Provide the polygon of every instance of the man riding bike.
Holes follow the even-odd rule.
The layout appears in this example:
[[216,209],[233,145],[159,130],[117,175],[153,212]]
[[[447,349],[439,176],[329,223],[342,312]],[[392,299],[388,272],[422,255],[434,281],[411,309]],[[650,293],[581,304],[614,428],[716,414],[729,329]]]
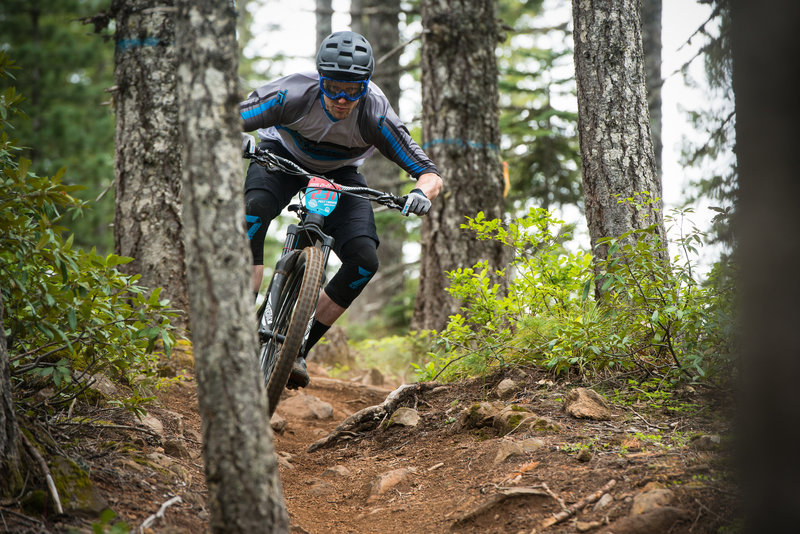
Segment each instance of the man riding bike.
[[[434,165],[413,139],[379,88],[369,81],[375,68],[371,45],[362,35],[349,31],[335,32],[323,40],[316,57],[317,72],[297,73],[279,79],[258,88],[240,106],[244,132],[257,130],[263,147],[341,185],[366,186],[366,179],[356,169],[377,148],[383,155],[396,163],[418,182],[409,195],[402,214],[425,215],[442,187],[442,181]],[[371,203],[364,199],[343,195],[335,211],[326,218],[324,231],[335,238],[334,250],[341,261],[341,267],[321,293],[305,347],[295,362],[287,387],[305,387],[309,381],[305,360],[307,353],[353,302],[378,269],[377,247],[379,243]],[[252,289],[257,295],[263,276],[263,247],[268,225],[286,207],[303,184],[294,177],[250,163],[245,183],[246,216],[253,261]]]

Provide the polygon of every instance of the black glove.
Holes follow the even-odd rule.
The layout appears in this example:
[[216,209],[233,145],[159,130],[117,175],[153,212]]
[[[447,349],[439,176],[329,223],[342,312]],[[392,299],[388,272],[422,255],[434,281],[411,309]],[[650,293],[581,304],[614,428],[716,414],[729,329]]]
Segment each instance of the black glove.
[[417,188],[415,188],[407,195],[405,204],[402,211],[403,216],[407,216],[411,213],[420,216],[424,215],[431,209],[431,202],[421,190]]

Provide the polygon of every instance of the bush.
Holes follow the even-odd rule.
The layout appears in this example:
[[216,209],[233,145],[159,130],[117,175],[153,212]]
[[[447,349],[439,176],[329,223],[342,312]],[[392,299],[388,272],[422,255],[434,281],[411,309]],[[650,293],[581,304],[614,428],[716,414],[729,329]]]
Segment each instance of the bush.
[[[451,294],[462,301],[461,313],[452,317],[441,337],[436,358],[421,368],[420,376],[426,380],[438,374],[451,378],[482,373],[503,365],[537,365],[561,374],[570,371],[597,373],[605,370],[640,371],[663,376],[701,378],[727,367],[733,350],[731,333],[734,290],[730,277],[718,284],[702,284],[695,279],[697,244],[702,243],[702,234],[694,229],[675,243],[683,253],[667,261],[654,227],[633,231],[614,239],[605,239],[601,243],[609,248],[608,259],[593,261],[591,254],[567,251],[563,245],[569,238],[569,229],[544,210],[532,208],[527,215],[506,226],[497,220],[486,220],[482,213],[462,226],[475,232],[479,239],[495,239],[514,249],[515,255],[507,269],[491,272],[486,262],[449,272]],[[666,219],[671,223],[682,222],[683,212]],[[506,279],[507,289],[490,280]],[[624,202],[639,202],[638,197]]]
[[[157,345],[168,351],[174,343],[169,318],[175,315],[166,301],[159,300],[159,290],[150,291],[136,284],[140,276],[123,274],[115,268],[131,259],[111,254],[104,256],[72,248],[74,235],[64,238],[61,223],[66,217],[79,215],[88,206],[70,195],[80,187],[63,184],[64,169],[52,177],[40,177],[29,171],[30,160],[15,158],[19,149],[6,133],[11,127],[7,119],[14,115],[20,97],[9,87],[0,100],[0,273],[1,296],[5,309],[3,324],[7,337],[11,374],[15,383],[38,389],[55,387],[50,405],[69,401],[81,388],[79,381],[86,375],[100,372],[133,383],[133,377],[154,377],[157,359],[153,352]],[[0,75],[7,74],[13,66],[4,53],[0,52]]]

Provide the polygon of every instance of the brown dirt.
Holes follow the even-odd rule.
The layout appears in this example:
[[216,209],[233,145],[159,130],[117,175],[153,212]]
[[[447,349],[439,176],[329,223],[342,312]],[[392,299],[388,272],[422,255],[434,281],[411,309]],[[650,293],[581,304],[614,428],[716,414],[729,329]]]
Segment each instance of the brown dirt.
[[[614,522],[630,514],[633,496],[657,485],[674,491],[672,506],[684,511],[686,518],[666,529],[629,531],[712,533],[738,518],[736,485],[730,476],[726,453],[719,450],[704,451],[688,441],[692,434],[714,434],[728,436],[730,431],[719,407],[726,405],[717,393],[686,389],[681,400],[700,409],[666,410],[645,404],[630,406],[611,403],[616,418],[603,422],[579,420],[565,414],[561,400],[576,383],[551,383],[543,372],[518,373],[512,377],[525,386],[512,400],[555,422],[561,429],[522,435],[511,433],[511,439],[540,438],[546,445],[523,456],[514,456],[495,466],[494,460],[501,438],[493,429],[455,430],[457,414],[475,402],[489,398],[489,391],[503,376],[461,383],[421,395],[414,403],[421,417],[417,428],[395,427],[373,430],[329,448],[307,453],[309,445],[331,432],[342,419],[360,409],[380,403],[390,390],[327,378],[315,380],[303,391],[333,405],[332,420],[288,420],[285,429],[274,436],[276,449],[281,456],[280,475],[294,533],[573,533],[595,521],[593,532],[611,532]],[[83,452],[94,480],[119,518],[135,529],[172,496],[181,495],[182,502],[171,505],[148,533],[198,533],[207,531],[208,516],[200,444],[200,426],[193,380],[163,390],[150,412],[164,422],[166,439],[162,442],[146,433],[118,429],[87,444]],[[596,512],[592,503],[557,524],[542,529],[541,523],[563,509],[555,498],[545,495],[500,496],[508,488],[547,488],[569,508],[614,480],[613,503]],[[377,476],[398,468],[413,468],[407,479],[383,495],[371,496],[370,489]],[[77,526],[87,533],[98,518],[63,516],[47,522],[42,531],[65,532]],[[349,475],[324,473],[335,466],[346,466]],[[587,462],[577,459],[582,450],[592,452]],[[189,454],[181,457],[180,444]]]

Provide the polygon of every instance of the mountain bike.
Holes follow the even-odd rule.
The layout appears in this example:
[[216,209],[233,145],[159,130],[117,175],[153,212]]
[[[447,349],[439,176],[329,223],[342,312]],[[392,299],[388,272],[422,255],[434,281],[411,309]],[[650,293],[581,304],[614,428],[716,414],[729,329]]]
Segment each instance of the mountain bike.
[[402,210],[407,196],[398,196],[366,187],[354,187],[337,184],[321,175],[308,172],[294,162],[257,146],[252,136],[245,136],[244,157],[264,166],[271,171],[280,171],[305,182],[299,193],[300,203],[288,205],[288,210],[298,215],[299,223],[288,226],[281,255],[275,266],[265,297],[257,312],[259,342],[259,359],[268,396],[269,416],[273,414],[289,378],[295,360],[303,347],[312,323],[320,291],[325,281],[325,272],[335,239],[323,231],[324,219],[334,211],[341,195],[353,195],[393,209]]

